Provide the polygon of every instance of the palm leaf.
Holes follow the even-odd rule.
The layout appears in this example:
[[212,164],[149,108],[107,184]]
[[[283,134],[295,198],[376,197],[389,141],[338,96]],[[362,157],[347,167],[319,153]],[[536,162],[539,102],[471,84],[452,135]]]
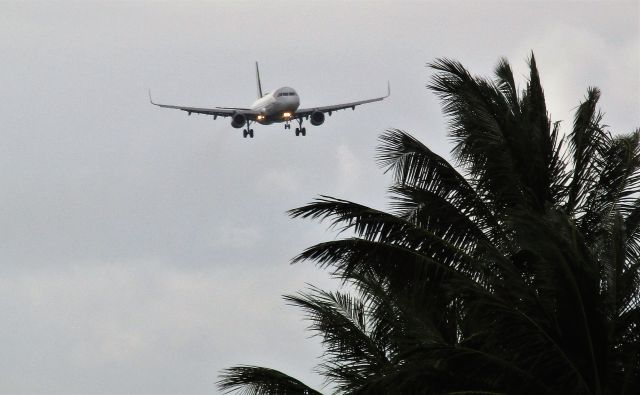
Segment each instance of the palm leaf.
[[491,211],[467,180],[445,160],[433,152],[412,136],[400,130],[391,129],[382,134],[379,139],[380,143],[377,150],[377,161],[384,168],[385,172],[392,171],[399,188],[407,187],[426,191],[447,201],[459,210],[468,214],[477,221],[486,233],[494,238],[502,237],[499,224]]
[[244,365],[229,368],[222,371],[220,375],[220,379],[217,384],[219,389],[225,393],[239,390],[242,394],[249,395],[321,395],[321,393],[311,388],[300,381],[276,370],[262,367]]
[[569,150],[573,158],[573,169],[571,181],[569,187],[566,208],[570,214],[582,203],[594,182],[598,172],[595,166],[595,162],[600,154],[604,149],[604,145],[608,138],[601,125],[602,113],[597,112],[597,103],[600,97],[600,91],[596,88],[589,88],[585,100],[581,102],[576,113],[573,125],[573,129],[569,136]]

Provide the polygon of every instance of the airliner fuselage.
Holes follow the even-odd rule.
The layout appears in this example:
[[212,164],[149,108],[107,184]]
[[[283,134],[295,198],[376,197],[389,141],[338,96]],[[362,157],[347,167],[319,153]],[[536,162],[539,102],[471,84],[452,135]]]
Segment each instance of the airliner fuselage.
[[267,93],[262,97],[255,101],[250,108],[255,111],[259,112],[256,118],[256,122],[265,125],[280,122],[289,122],[300,105],[300,100],[298,95],[295,90],[289,87],[283,87],[271,92]]

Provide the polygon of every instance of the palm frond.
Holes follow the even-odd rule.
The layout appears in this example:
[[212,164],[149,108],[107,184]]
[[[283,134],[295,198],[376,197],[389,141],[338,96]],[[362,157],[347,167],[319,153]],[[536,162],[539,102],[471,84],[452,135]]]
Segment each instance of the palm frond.
[[503,94],[506,98],[509,104],[509,107],[514,117],[518,118],[520,115],[520,101],[518,96],[517,89],[510,64],[506,58],[501,58],[495,70],[495,74],[497,78],[497,84]]
[[[410,220],[410,215],[398,216],[344,200],[323,196],[309,204],[289,211],[292,217],[331,219],[331,227],[340,227],[340,231],[352,230],[358,237],[371,241],[383,241],[390,244],[396,244],[407,248],[414,249],[445,264],[461,260],[471,260],[469,254],[478,243],[474,237],[486,240],[484,234],[470,221],[462,214],[458,215],[464,225],[472,227],[471,231],[456,231],[451,223],[451,217],[448,212],[430,205],[431,212],[440,215],[439,222],[441,226],[436,226],[436,219],[431,219],[432,227],[427,226],[423,223]],[[447,205],[446,201],[437,199]],[[470,240],[474,241],[468,246]],[[487,241],[486,245],[492,245]]]
[[498,101],[504,101],[498,88],[486,80],[471,76],[460,63],[446,59],[440,59],[429,65],[438,72],[428,86],[443,102],[443,111],[449,118],[449,133],[455,144],[453,151],[454,156],[473,176],[473,184],[476,189],[486,200],[490,202],[494,212],[501,212],[504,207],[514,206],[523,201],[524,197],[512,154],[504,133],[504,118],[507,114],[498,107]]
[[574,120],[573,129],[569,136],[569,150],[573,158],[573,170],[568,192],[566,208],[569,213],[573,213],[576,208],[580,206],[594,183],[597,175],[596,161],[604,150],[604,145],[608,139],[608,135],[603,131],[601,123],[603,115],[597,111],[597,106],[600,96],[600,91],[593,87],[588,89],[586,98],[578,107]]
[[220,375],[220,379],[217,383],[219,390],[225,393],[237,391],[244,395],[321,395],[321,393],[311,388],[300,381],[276,370],[257,366],[242,365],[229,368],[222,371]]
[[326,292],[312,286],[308,292],[295,295],[288,295],[284,297],[288,303],[302,308],[311,324],[310,329],[320,335],[328,353],[340,356],[342,361],[365,366],[381,366],[388,362],[386,358],[385,350],[378,347],[369,336],[366,307],[363,302],[350,295],[339,292]]
[[449,134],[455,142],[454,155],[473,177],[473,184],[485,200],[489,202],[494,212],[501,212],[505,209],[524,205],[540,211],[547,205],[556,203],[557,196],[556,185],[562,180],[561,165],[558,161],[559,147],[554,140],[534,57],[530,61],[530,79],[521,101],[514,107],[517,97],[509,66],[503,62],[497,68],[498,80],[494,83],[482,78],[471,76],[459,63],[445,59],[438,60],[430,66],[439,72],[428,87],[438,95],[443,103],[443,110],[449,118]]
[[580,226],[583,233],[588,237],[595,237],[603,231],[602,223],[606,227],[606,218],[611,216],[614,211],[619,211],[624,215],[633,210],[635,200],[640,190],[640,133],[635,132],[629,135],[616,136],[603,144],[603,151],[601,155],[593,164],[598,173],[588,194],[582,206],[583,215],[580,219]]
[[382,374],[389,363],[385,341],[379,342],[380,338],[372,336],[374,330],[373,323],[369,321],[370,307],[365,304],[363,300],[348,294],[339,292],[326,292],[312,286],[308,292],[285,296],[285,300],[289,303],[302,308],[305,312],[307,318],[311,323],[309,329],[322,338],[322,343],[325,349],[324,363],[319,366],[319,371],[327,378],[328,382],[336,386],[343,391],[349,392],[363,385],[370,377]]
[[459,210],[468,214],[479,222],[481,227],[492,237],[500,237],[500,226],[490,209],[463,176],[457,171],[444,159],[430,150],[415,138],[405,132],[395,129],[391,129],[382,134],[379,139],[380,143],[377,149],[377,161],[384,168],[385,172],[392,171],[398,188],[406,187],[424,190],[447,201]]

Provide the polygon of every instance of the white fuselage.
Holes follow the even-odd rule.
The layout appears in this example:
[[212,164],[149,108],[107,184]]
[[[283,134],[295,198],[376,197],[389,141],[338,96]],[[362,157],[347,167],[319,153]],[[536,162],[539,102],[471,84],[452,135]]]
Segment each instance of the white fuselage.
[[300,103],[300,99],[294,89],[287,87],[283,87],[266,94],[257,100],[252,104],[251,109],[262,113],[258,117],[257,122],[264,124],[270,124],[276,122],[287,122],[291,120]]

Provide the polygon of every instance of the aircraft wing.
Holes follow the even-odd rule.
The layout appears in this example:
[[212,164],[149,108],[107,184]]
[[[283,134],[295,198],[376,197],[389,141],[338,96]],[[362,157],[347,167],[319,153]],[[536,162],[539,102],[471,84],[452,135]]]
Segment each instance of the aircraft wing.
[[187,112],[190,116],[192,112],[193,113],[209,115],[213,115],[215,119],[217,116],[223,117],[227,117],[232,116],[237,113],[240,113],[245,115],[252,120],[260,114],[260,113],[250,109],[246,108],[231,108],[225,107],[203,108],[183,106],[171,105],[155,103],[152,99],[149,92],[149,97],[151,104],[161,107],[165,108],[178,109]]
[[373,102],[380,101],[390,96],[390,84],[388,84],[388,88],[387,95],[381,97],[369,99],[347,103],[325,106],[309,108],[298,109],[295,113],[294,118],[306,118],[316,111],[324,113],[329,113],[350,108],[354,110],[356,106]]

